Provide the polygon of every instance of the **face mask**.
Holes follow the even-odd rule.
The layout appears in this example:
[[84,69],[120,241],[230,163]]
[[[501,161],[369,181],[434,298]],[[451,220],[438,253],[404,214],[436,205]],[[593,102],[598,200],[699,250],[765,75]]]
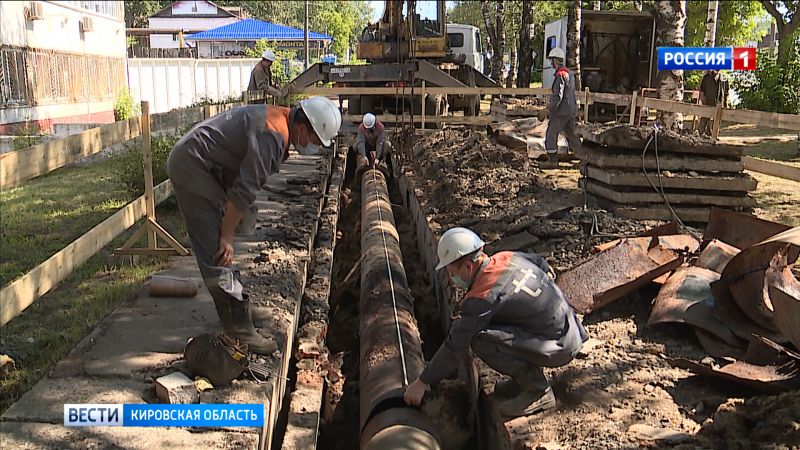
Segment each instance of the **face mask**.
[[302,155],[307,156],[316,155],[320,153],[321,146],[310,142],[304,146],[298,145],[294,145],[296,151]]
[[465,280],[459,276],[455,275],[457,276],[451,276],[451,280],[454,285],[458,288],[463,289],[461,290],[466,290],[468,289],[470,285],[469,281]]

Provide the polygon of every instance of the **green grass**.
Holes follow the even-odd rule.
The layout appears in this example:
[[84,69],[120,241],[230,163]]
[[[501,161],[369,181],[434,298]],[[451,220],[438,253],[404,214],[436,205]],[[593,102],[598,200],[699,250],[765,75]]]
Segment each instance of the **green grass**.
[[800,151],[798,151],[798,134],[790,131],[763,127],[747,124],[739,124],[723,123],[720,132],[720,138],[722,142],[742,145],[746,145],[745,155],[778,161],[791,162],[800,162]]
[[[136,230],[135,225],[77,269],[55,289],[45,295],[0,329],[0,353],[15,359],[15,369],[7,373],[0,373],[0,414],[27,391],[113,310],[135,295],[149,275],[164,266],[166,260],[162,258],[145,258],[136,266],[109,266],[106,262],[113,249],[121,245]],[[128,203],[134,196],[113,173],[120,161],[104,159],[87,165],[65,168],[30,181],[23,186],[0,193],[2,224],[0,235],[0,285],[6,285],[48,258]],[[157,208],[158,222],[179,240],[186,243],[186,229],[173,197]]]
[[2,221],[0,232],[0,286],[5,286],[54,254],[104,220],[133,199],[133,195],[126,191],[122,183],[116,181],[112,173],[115,162],[107,159],[89,165],[64,168],[30,181],[22,186],[0,192],[0,214]]

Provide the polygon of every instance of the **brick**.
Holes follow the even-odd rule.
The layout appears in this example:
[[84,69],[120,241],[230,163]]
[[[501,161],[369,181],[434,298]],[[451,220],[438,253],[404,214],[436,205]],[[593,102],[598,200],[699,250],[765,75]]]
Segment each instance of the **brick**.
[[199,402],[199,394],[194,384],[194,382],[181,372],[175,372],[159,378],[155,380],[155,388],[157,397],[163,401],[172,404],[191,404]]

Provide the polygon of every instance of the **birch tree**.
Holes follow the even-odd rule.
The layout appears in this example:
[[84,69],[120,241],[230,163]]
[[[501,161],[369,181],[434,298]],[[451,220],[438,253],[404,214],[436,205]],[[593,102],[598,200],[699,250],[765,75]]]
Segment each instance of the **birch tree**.
[[571,0],[568,11],[567,36],[567,48],[565,65],[574,71],[575,79],[575,85],[577,90],[581,90],[580,63],[580,41],[581,19],[581,0]]
[[[684,37],[686,21],[686,0],[657,0],[654,5],[656,15],[657,27],[656,45],[660,47],[684,47]],[[683,101],[684,75],[682,70],[663,70],[658,72],[657,83],[659,98],[667,100]],[[677,130],[682,129],[683,117],[682,113],[659,111],[658,120],[666,129]]]
[[719,4],[719,0],[708,0],[708,7],[705,33],[704,46],[707,47],[714,47],[716,44],[716,37],[717,23]]
[[534,46],[534,14],[533,1],[522,1],[521,10],[521,19],[519,33],[518,58],[517,87],[529,87],[531,82],[531,78],[534,60],[533,56]]
[[504,1],[498,0],[490,2],[489,0],[481,0],[481,8],[490,45],[492,50],[491,71],[490,77],[497,83],[502,86],[503,84],[503,56],[505,49],[505,24]]

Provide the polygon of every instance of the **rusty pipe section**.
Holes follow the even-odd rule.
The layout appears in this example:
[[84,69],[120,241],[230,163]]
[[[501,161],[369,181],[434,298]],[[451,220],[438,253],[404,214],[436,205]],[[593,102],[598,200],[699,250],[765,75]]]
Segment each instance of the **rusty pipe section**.
[[404,387],[416,378],[425,366],[420,336],[413,313],[413,302],[403,265],[398,233],[396,229],[385,177],[380,171],[375,169],[365,171],[362,178],[361,245],[362,259],[361,270],[360,328],[360,424],[362,449],[379,448],[383,450],[401,448],[409,442],[428,443],[419,448],[439,449],[436,433],[428,419],[415,409],[407,407],[403,400]]

